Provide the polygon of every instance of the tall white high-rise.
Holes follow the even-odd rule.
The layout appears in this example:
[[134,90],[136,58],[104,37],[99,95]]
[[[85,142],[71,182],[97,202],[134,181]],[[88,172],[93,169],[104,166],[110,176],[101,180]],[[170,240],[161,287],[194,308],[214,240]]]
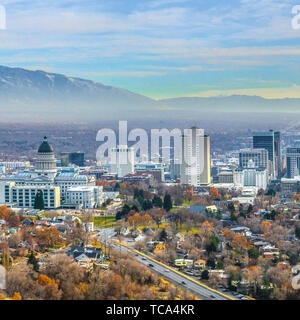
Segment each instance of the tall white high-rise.
[[118,147],[114,148],[113,147],[111,151],[110,168],[110,173],[113,173],[118,175],[118,177],[123,177],[128,174],[134,173],[134,148],[129,147],[126,145],[119,145]]
[[200,129],[192,126],[192,128],[184,131],[184,135],[182,137],[182,153],[181,176],[181,184],[188,184],[194,186],[206,185],[210,184],[211,180],[211,168],[210,145],[210,137],[204,134],[204,129]]

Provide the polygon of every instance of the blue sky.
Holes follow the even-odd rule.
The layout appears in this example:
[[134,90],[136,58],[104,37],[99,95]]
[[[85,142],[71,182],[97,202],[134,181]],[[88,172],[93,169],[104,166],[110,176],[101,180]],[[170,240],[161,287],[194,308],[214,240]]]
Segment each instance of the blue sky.
[[7,14],[7,30],[0,30],[0,64],[56,72],[89,79],[120,87],[155,98],[163,98],[185,96],[213,96],[235,94],[261,95],[267,98],[300,97],[300,30],[294,30],[291,25],[293,5],[300,5],[300,0],[174,0],[51,0],[0,0],[0,4],[5,6]]

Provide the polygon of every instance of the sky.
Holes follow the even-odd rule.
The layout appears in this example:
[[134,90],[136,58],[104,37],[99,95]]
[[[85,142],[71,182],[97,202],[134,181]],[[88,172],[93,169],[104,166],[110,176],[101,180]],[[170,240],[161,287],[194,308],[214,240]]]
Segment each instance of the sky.
[[37,69],[79,77],[119,87],[157,99],[200,96],[204,97],[237,94],[257,95],[267,98],[300,97],[300,29],[292,28],[293,7],[300,4],[300,0],[145,0],[0,0],[0,5],[5,6],[7,29],[0,31],[0,65]]

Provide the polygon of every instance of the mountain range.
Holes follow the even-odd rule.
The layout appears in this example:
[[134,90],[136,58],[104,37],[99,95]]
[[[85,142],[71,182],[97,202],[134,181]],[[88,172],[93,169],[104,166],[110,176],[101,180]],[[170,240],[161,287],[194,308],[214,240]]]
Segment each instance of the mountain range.
[[169,99],[157,100],[119,88],[106,85],[92,81],[38,70],[36,71],[0,66],[0,105],[1,117],[0,122],[33,122],[46,121],[53,122],[100,121],[104,119],[109,120],[132,120],[147,119],[156,120],[183,119],[208,118],[213,119],[222,114],[251,114],[262,113],[266,114],[285,113],[300,114],[300,99],[267,99],[257,96],[248,96],[238,95],[206,98],[194,97],[185,97]]

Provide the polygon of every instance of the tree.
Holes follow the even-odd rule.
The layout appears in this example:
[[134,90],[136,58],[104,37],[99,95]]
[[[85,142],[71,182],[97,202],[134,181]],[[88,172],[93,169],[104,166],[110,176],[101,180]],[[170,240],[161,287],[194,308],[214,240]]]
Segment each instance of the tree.
[[44,274],[48,277],[52,279],[59,280],[59,289],[62,290],[62,295],[61,299],[66,300],[70,300],[79,299],[81,300],[85,298],[79,285],[85,281],[85,270],[79,265],[70,257],[65,254],[58,254],[49,257],[45,262],[45,267]]
[[22,300],[22,297],[20,293],[19,292],[15,292],[13,296],[12,300]]
[[244,270],[243,273],[251,284],[253,285],[254,289],[254,294],[256,294],[257,290],[257,286],[262,283],[262,277],[264,270],[259,266],[252,266],[247,269]]
[[145,226],[149,226],[153,224],[154,222],[151,216],[147,213],[142,216],[141,217],[142,224]]
[[131,209],[130,209],[129,205],[125,204],[122,208],[122,210],[117,212],[116,216],[116,220],[119,220],[124,217],[127,216]]
[[159,241],[166,241],[168,237],[168,235],[165,229],[161,229],[163,230],[161,231],[159,237]]
[[11,258],[9,249],[7,248],[5,248],[2,254],[1,263],[7,270],[11,265],[12,263],[12,258]]
[[206,263],[207,267],[209,267],[211,269],[215,269],[216,265],[215,260],[215,258],[211,257],[209,258],[208,258]]
[[258,259],[259,255],[259,250],[254,246],[253,246],[248,250],[248,254],[249,258],[256,259]]
[[204,280],[209,280],[209,271],[208,270],[204,270],[201,274],[201,279]]
[[230,213],[233,214],[235,211],[235,207],[233,202],[229,202],[227,206]]
[[251,212],[252,214],[253,208],[252,204],[249,204],[247,211],[247,214],[248,216]]
[[14,213],[13,212],[9,214],[7,218],[8,226],[11,227],[18,227],[20,224],[20,217]]
[[218,248],[219,243],[219,239],[216,236],[212,235],[209,240],[208,243],[207,243],[205,248],[208,254],[213,253],[211,252],[216,252]]
[[119,191],[120,189],[120,184],[117,182],[114,187],[114,191]]
[[159,196],[155,195],[154,196],[152,202],[153,206],[158,208],[162,208],[163,207],[163,203],[161,198]]
[[150,213],[157,226],[157,228],[159,228],[162,220],[166,214],[166,211],[164,209],[160,209],[156,208],[158,209],[152,209]]
[[220,200],[222,196],[221,195],[219,192],[220,191],[216,188],[211,188],[210,191],[210,197],[214,200]]
[[140,214],[136,213],[135,214],[129,217],[128,216],[128,221],[129,225],[134,227],[138,226],[142,224],[142,216],[141,218]]
[[172,200],[170,195],[168,194],[166,194],[164,198],[163,208],[168,212],[172,209]]
[[62,294],[61,290],[59,290],[59,280],[54,280],[47,276],[43,274],[40,274],[38,279],[38,283],[40,286],[40,288],[39,292],[41,297],[46,300],[58,300],[60,299]]
[[43,192],[42,190],[38,190],[38,192],[36,193],[34,205],[34,209],[44,210],[45,209],[44,202]]
[[9,215],[13,212],[5,205],[4,206],[0,206],[0,219],[2,219],[7,220]]
[[32,250],[31,253],[28,258],[27,264],[31,264],[33,265],[33,269],[37,272],[39,271],[39,267],[38,260],[35,256]]
[[249,246],[249,244],[247,238],[242,234],[236,234],[233,239],[231,244],[234,249],[242,251],[243,250],[248,250]]
[[147,200],[143,201],[142,205],[142,209],[145,211],[151,209],[152,209],[153,206],[151,201],[150,200]]
[[38,244],[44,249],[52,248],[56,245],[58,245],[62,243],[62,237],[60,232],[54,227],[49,227],[51,228],[44,228],[41,230],[39,230],[36,237],[38,241]]

